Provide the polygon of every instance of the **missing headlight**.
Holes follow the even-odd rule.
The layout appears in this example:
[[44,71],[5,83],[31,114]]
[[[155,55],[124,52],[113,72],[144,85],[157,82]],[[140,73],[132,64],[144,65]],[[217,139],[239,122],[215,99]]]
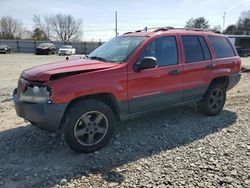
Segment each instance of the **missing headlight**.
[[52,90],[47,86],[39,83],[29,83],[26,88],[25,91],[21,94],[20,99],[21,100],[25,102],[45,103],[51,103],[51,98],[50,100]]

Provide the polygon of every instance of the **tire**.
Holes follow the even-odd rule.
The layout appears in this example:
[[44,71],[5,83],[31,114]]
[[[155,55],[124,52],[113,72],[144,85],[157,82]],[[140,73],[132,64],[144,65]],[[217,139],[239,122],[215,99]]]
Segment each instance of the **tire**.
[[198,102],[198,110],[203,114],[207,116],[214,116],[220,113],[222,110],[224,106],[226,99],[226,89],[224,85],[220,83],[216,82],[213,82],[209,87],[207,91],[202,98],[201,101]]
[[114,126],[116,121],[116,118],[111,108],[106,104],[100,101],[93,99],[87,99],[89,100],[84,100],[76,103],[71,106],[69,110],[67,110],[64,123],[63,122],[62,136],[64,140],[72,150],[82,153],[87,153],[95,151],[99,149],[105,145],[112,136],[114,130]]

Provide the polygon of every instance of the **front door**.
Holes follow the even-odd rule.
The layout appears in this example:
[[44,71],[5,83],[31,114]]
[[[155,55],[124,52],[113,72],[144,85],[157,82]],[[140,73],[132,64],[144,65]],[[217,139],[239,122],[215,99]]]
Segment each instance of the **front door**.
[[155,57],[157,60],[157,67],[151,69],[143,70],[139,72],[132,70],[128,72],[128,87],[129,109],[129,113],[135,113],[139,112],[148,111],[160,108],[179,102],[181,98],[181,81],[182,65],[179,64],[178,53],[178,49],[175,36],[164,36],[156,39],[147,46],[138,61],[141,61],[145,56]]

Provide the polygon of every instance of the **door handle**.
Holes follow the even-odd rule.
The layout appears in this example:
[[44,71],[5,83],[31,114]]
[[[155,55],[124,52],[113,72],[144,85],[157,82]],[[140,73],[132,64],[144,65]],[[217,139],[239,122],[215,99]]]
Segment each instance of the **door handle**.
[[177,75],[181,73],[181,71],[179,70],[174,70],[167,72],[171,75]]
[[215,67],[215,64],[209,64],[207,67],[207,68],[212,69]]

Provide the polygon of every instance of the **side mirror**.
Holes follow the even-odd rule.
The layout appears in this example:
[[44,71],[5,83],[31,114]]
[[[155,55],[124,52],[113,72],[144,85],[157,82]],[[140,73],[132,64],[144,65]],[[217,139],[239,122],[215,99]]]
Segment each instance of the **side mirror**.
[[135,64],[135,70],[138,71],[148,69],[155,68],[157,65],[157,59],[154,57],[144,57],[141,61]]

